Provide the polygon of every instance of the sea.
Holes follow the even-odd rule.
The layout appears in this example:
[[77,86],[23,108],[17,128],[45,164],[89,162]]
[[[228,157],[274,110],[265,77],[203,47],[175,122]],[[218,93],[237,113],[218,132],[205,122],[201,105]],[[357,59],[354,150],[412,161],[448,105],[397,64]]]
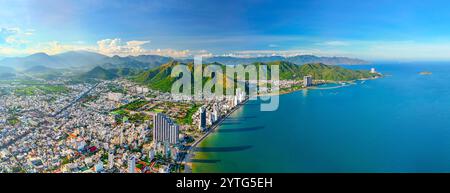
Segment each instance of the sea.
[[[334,84],[322,85],[314,89],[302,90],[280,96],[279,108],[275,111],[265,112],[260,110],[261,100],[250,101],[232,114],[217,129],[198,145],[192,158],[192,172],[197,173],[211,172],[228,173],[232,172],[251,173],[327,173],[344,172],[348,173],[371,172],[383,173],[388,172],[450,172],[450,63],[422,62],[418,63],[389,63],[355,66],[342,66],[346,68],[370,70],[374,68],[385,76],[383,78],[357,81],[353,84]],[[421,75],[423,71],[432,72],[428,75]]]

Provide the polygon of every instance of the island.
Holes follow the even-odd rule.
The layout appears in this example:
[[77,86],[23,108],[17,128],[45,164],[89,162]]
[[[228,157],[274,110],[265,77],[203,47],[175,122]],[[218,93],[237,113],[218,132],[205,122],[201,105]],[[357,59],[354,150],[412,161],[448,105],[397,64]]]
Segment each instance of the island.
[[430,75],[433,73],[428,71],[427,71],[423,71],[418,73],[421,75]]

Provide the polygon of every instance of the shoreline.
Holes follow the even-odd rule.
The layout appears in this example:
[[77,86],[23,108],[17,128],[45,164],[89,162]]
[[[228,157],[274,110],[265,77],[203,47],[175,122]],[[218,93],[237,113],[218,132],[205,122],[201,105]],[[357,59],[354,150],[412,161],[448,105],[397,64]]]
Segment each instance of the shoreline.
[[[277,94],[273,93],[258,94],[255,96],[266,96],[281,95],[293,93],[301,90],[305,90],[312,89],[310,90],[315,90],[319,89],[317,87],[318,85],[327,84],[335,84],[344,83],[351,84],[357,81],[373,80],[381,78],[384,76],[378,76],[380,77],[368,78],[364,78],[348,81],[329,81],[324,83],[309,87],[305,87],[293,90],[288,91],[284,91],[276,93]],[[335,87],[329,89],[331,89],[340,88],[344,86],[337,86]]]
[[[237,105],[232,109],[223,117],[218,121],[211,126],[206,133],[205,133],[190,146],[181,162],[181,164],[184,164],[185,166],[185,171],[187,166],[189,168],[188,163],[192,164],[191,161],[193,154],[192,150],[212,133],[216,130],[216,128],[222,124],[222,122],[226,120],[230,115],[243,106],[249,101],[249,98],[246,98],[243,102]],[[192,173],[192,167],[190,166],[189,170],[190,172],[188,173]]]
[[[206,133],[192,144],[186,152],[186,153],[183,159],[180,163],[185,165],[185,171],[187,166],[188,168],[189,166],[189,173],[192,173],[192,165],[188,166],[188,163],[192,164],[191,159],[193,155],[192,150],[212,133],[216,130],[217,127],[233,113],[238,109],[245,105],[249,100],[249,98],[246,98],[246,100],[235,107],[217,122],[210,127]],[[307,87],[294,90],[291,91],[281,92],[274,94],[275,93],[267,94],[258,94],[255,96],[268,96],[279,95],[279,96],[296,92],[301,90],[310,89],[314,90],[317,89],[316,86],[312,86],[314,87]],[[328,84],[332,83],[336,84],[345,82],[346,83],[351,84],[349,83],[354,83],[356,81],[373,80],[384,77],[382,76],[379,77],[358,79],[350,81],[337,81],[327,82],[323,84]],[[339,86],[337,87],[330,88],[333,89],[340,88],[346,86]]]

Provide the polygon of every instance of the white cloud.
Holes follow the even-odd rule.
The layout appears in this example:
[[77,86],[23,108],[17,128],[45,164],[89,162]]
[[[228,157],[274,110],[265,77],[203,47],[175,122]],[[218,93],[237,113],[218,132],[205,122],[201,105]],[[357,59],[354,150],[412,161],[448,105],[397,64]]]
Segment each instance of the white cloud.
[[[266,44],[273,49],[255,50],[240,50],[230,51],[222,56],[242,57],[287,56],[305,55],[309,54],[321,56],[343,56],[375,60],[385,59],[404,60],[450,60],[450,40],[420,42],[412,41],[358,41],[321,41],[321,43],[312,43],[305,47],[294,47],[290,49],[281,50],[274,45]],[[125,56],[132,55],[156,55],[169,56],[177,58],[188,58],[198,55],[205,57],[211,57],[214,55],[207,50],[172,49],[170,48],[158,49],[150,49],[146,46],[152,42],[139,40],[123,41],[118,38],[105,39],[97,41],[96,44],[90,44],[82,41],[64,42],[53,41],[37,43],[31,41],[26,38],[34,34],[34,30],[22,30],[18,28],[0,28],[0,57],[23,56],[39,52],[44,52],[48,54],[56,54],[68,51],[81,50],[96,52],[110,56],[115,55]]]
[[51,55],[69,51],[80,50],[96,51],[97,47],[93,46],[78,44],[64,44],[57,41],[52,41],[50,42],[40,43],[31,45],[29,42],[24,42],[24,46],[10,46],[12,45],[5,46],[1,46],[0,44],[0,56],[4,56],[8,57],[15,56],[21,56],[28,55],[40,52],[43,52]]
[[32,35],[34,30],[23,30],[19,28],[0,28],[0,45],[2,44],[17,45],[24,44],[28,42],[27,38]]
[[[69,51],[80,50],[92,51],[110,56],[117,55],[122,56],[153,55],[157,55],[168,56],[178,58],[182,58],[191,57],[195,55],[200,55],[204,57],[210,57],[213,55],[206,50],[179,50],[167,48],[165,49],[145,49],[143,46],[150,43],[150,41],[139,41],[135,40],[123,42],[120,38],[98,40],[96,45],[90,45],[79,41],[72,43],[63,43],[56,41],[41,43],[31,43],[27,41],[19,39],[15,39],[15,37],[9,37],[6,39],[7,45],[0,45],[0,56],[20,56],[27,55],[39,52],[43,52],[51,55]],[[19,43],[24,45],[22,46],[18,46]]]
[[212,54],[205,50],[192,51],[190,50],[177,50],[168,48],[166,49],[146,49],[142,47],[151,42],[149,41],[140,41],[134,40],[123,43],[121,39],[116,38],[114,39],[107,39],[101,40],[97,42],[98,48],[97,52],[110,56],[114,55],[125,56],[133,55],[131,56],[142,55],[158,55],[169,56],[179,58],[190,57],[194,55],[211,56]]
[[25,44],[29,42],[28,40],[18,38],[13,36],[10,36],[5,38],[5,42],[8,44],[16,45]]

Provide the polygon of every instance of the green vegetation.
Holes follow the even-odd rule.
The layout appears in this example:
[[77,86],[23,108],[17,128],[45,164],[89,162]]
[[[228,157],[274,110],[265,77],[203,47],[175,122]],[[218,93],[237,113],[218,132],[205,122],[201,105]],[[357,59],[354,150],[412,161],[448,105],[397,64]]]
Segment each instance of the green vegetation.
[[129,116],[128,121],[132,123],[141,123],[145,122],[145,121],[150,119],[149,116],[143,113],[135,113],[137,114],[133,114]]
[[144,100],[136,100],[132,102],[127,104],[120,107],[118,108],[120,109],[124,109],[128,110],[133,111],[137,110],[147,104],[148,104],[148,102]]
[[5,121],[10,125],[15,125],[21,122],[20,121],[20,120],[15,116],[13,116],[9,118]]
[[118,75],[119,76],[124,77],[137,75],[137,74],[142,71],[136,68],[130,68],[127,67],[123,68],[115,68],[109,69],[107,70],[113,73]]
[[120,124],[123,123],[124,118],[130,115],[129,114],[127,111],[126,111],[122,109],[117,110],[113,111],[110,113],[113,115],[115,115],[115,121]]
[[36,94],[37,88],[33,86],[29,87],[27,87],[15,89],[14,92],[16,95],[23,96],[31,96]]
[[373,74],[366,70],[354,70],[346,69],[340,66],[331,65],[327,65],[320,63],[305,64],[300,66],[289,62],[279,61],[264,63],[253,63],[259,68],[260,65],[268,65],[268,70],[270,74],[272,66],[279,66],[280,75],[280,80],[301,80],[305,76],[310,75],[316,80],[339,81],[348,81],[360,79],[365,78],[371,78],[376,76],[378,74]]
[[111,71],[105,69],[99,66],[98,66],[86,73],[81,76],[82,79],[94,79],[111,80],[117,78],[118,76],[117,74]]
[[[268,73],[269,75],[273,66],[279,66],[279,73],[280,80],[301,80],[304,76],[309,75],[313,76],[313,79],[317,80],[334,81],[348,81],[365,78],[371,78],[379,75],[371,73],[367,70],[352,70],[343,68],[343,67],[331,65],[327,65],[320,63],[316,63],[300,65],[284,61],[276,61],[265,63],[259,62],[253,63],[257,69],[266,64]],[[131,78],[131,80],[139,84],[147,85],[150,88],[164,92],[168,92],[171,90],[172,84],[176,81],[178,77],[170,77],[173,67],[181,63],[172,60],[171,62],[150,70],[145,71]],[[228,85],[225,83],[232,80],[236,81],[235,77],[228,77],[224,76],[224,85]],[[226,74],[226,66],[218,63],[212,63],[221,66],[224,73]],[[188,67],[192,72],[193,64],[189,62]],[[206,82],[209,78],[204,78],[202,82]],[[204,67],[211,64],[205,64]],[[248,75],[245,76],[248,80]]]
[[46,86],[39,86],[38,88],[43,91],[45,91],[43,92],[47,94],[54,93],[66,93],[70,90],[68,88],[62,85],[50,85]]
[[162,113],[165,111],[163,109],[159,109],[155,108],[156,109],[152,109],[152,112],[158,113]]
[[117,109],[119,110],[112,111],[111,114],[116,115],[125,115],[128,113],[126,111],[122,109]]
[[61,161],[61,165],[64,165],[70,163],[71,160],[67,157],[64,157]]
[[46,94],[50,94],[65,93],[69,92],[69,89],[66,87],[62,85],[34,85],[30,86],[27,86],[15,89],[14,92],[16,95],[23,96],[30,96],[35,95],[39,93]]
[[147,115],[143,113],[134,113],[132,114],[127,111],[130,110],[136,110],[146,104],[147,104],[147,102],[138,100],[123,106],[111,112],[112,115],[115,115],[115,119],[117,123],[124,123],[122,122],[128,121],[132,123],[142,123],[150,119],[151,118]]
[[187,114],[186,116],[181,119],[178,119],[177,122],[178,124],[185,125],[192,125],[193,120],[192,119],[193,114],[198,111],[198,109],[202,106],[200,105],[195,104],[190,108],[188,109]]
[[175,61],[171,61],[171,62],[141,73],[131,79],[136,82],[142,84],[144,84],[148,86],[152,89],[159,90],[165,92],[167,92],[171,90],[172,83],[176,81],[176,78],[170,76],[172,71],[173,67],[181,63]]

